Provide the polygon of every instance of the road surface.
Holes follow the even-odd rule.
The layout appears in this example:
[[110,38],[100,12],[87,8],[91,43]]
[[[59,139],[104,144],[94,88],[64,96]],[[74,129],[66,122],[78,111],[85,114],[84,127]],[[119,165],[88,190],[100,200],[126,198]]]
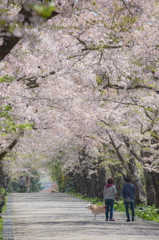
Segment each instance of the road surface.
[[107,240],[159,240],[159,224],[151,224],[142,220],[138,219],[134,222],[126,222],[125,214],[121,214],[117,212],[114,213],[115,222],[105,222],[105,215],[101,214],[97,216],[96,221],[93,221],[93,216],[90,210],[85,207],[89,203],[66,194],[60,193],[51,193],[47,194],[41,193],[14,193],[9,195],[8,200],[7,210],[4,216],[4,227],[3,234],[4,240]]

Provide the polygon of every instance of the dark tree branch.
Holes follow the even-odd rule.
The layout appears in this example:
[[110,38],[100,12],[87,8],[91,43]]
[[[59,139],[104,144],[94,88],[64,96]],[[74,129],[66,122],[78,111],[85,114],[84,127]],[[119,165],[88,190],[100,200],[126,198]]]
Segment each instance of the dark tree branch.
[[[17,37],[13,34],[9,32],[8,27],[10,26],[6,26],[3,32],[0,33],[0,37],[3,39],[3,43],[4,44],[0,45],[0,61],[4,59],[10,52],[12,50],[22,37],[23,35],[21,37]],[[23,21],[21,23],[25,24],[23,25],[27,24],[31,25],[32,24],[32,20],[31,19],[36,13],[31,9],[25,7],[25,5],[23,5],[19,13],[18,14],[19,16],[23,16]],[[55,11],[53,11],[51,15],[51,16],[43,20],[45,21],[53,17],[54,17],[59,14]]]
[[120,146],[118,147],[117,147],[115,142],[113,138],[110,134],[110,133],[107,132],[108,136],[109,136],[110,142],[112,145],[116,153],[116,154],[118,157],[122,165],[126,171],[128,174],[129,172],[129,170],[124,159],[119,150]]
[[19,41],[22,38],[17,37],[13,35],[9,36],[5,36],[5,34],[8,32],[5,32],[3,36],[3,34],[0,35],[3,39],[3,43],[4,44],[0,45],[0,61],[4,59],[10,52]]
[[[38,76],[34,76],[28,77],[25,75],[23,75],[23,76],[16,79],[16,81],[21,81],[21,80],[25,82],[26,82],[26,86],[29,88],[36,88],[40,86],[40,84],[36,81],[38,80]],[[47,77],[55,74],[55,71],[50,72],[49,74],[46,74],[39,77],[44,78],[45,78]]]
[[[126,90],[127,88],[127,90],[140,89],[144,89],[151,90],[157,93],[158,95],[159,93],[159,89],[154,88],[154,87],[143,85],[137,85],[135,86],[127,86]],[[126,88],[124,86],[120,86],[116,84],[108,84],[104,86],[103,89],[111,88],[114,89],[121,90]]]
[[124,47],[126,45],[103,45],[102,47],[96,46],[97,47],[92,46],[88,47],[87,46],[83,49],[81,50],[84,51],[98,51],[102,49],[116,49]]
[[0,151],[0,162],[5,156],[6,155],[11,151],[9,150],[12,150],[18,142],[20,137],[24,134],[24,131],[21,131],[18,136],[14,139],[12,141],[9,146],[5,148],[1,153]]
[[140,162],[143,163],[143,160],[142,159],[136,152],[132,147],[132,145],[130,148],[131,143],[130,145],[130,141],[127,136],[126,138],[123,134],[122,136],[123,140],[125,144],[125,145],[130,153]]
[[133,16],[133,14],[128,7],[125,1],[123,0],[121,0],[123,4],[132,16]]
[[76,41],[80,42],[78,43],[84,46],[85,47],[81,50],[84,51],[98,51],[102,49],[104,50],[105,49],[116,49],[121,48],[127,45],[109,45],[105,44],[102,46],[93,46],[95,45],[91,46],[88,46],[88,42],[87,44],[86,41],[81,39],[80,36],[86,31],[82,31],[78,36],[74,36],[73,34],[69,34],[72,36],[78,40]]

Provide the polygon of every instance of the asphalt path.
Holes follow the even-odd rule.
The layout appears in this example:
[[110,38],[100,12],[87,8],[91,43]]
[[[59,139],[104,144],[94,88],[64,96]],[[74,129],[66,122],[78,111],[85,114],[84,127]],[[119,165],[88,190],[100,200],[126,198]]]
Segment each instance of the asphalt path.
[[105,215],[101,214],[97,216],[96,221],[93,221],[93,216],[90,210],[86,208],[88,202],[71,196],[67,194],[59,193],[51,193],[47,194],[41,193],[15,193],[11,194],[12,210],[12,216],[6,216],[7,218],[11,217],[13,220],[13,230],[14,240],[108,240],[159,240],[159,224],[151,224],[145,221],[138,219],[133,222],[126,222],[125,214],[121,214],[115,211],[114,214],[115,222],[105,221]]

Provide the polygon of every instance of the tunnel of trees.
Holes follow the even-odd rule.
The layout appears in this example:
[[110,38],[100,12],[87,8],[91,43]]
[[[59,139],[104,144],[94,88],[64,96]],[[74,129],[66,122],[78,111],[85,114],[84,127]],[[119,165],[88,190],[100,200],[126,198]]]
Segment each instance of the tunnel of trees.
[[159,67],[159,37],[158,33],[159,23],[159,2],[154,0],[78,0],[48,1],[2,0],[0,4],[0,181],[1,187],[7,188],[10,182],[19,177],[21,173],[36,175],[39,169],[47,168],[59,183],[62,191],[70,187],[83,194],[94,197],[102,197],[102,191],[107,177],[113,176],[120,197],[124,176],[129,175],[137,191],[136,202],[146,202],[159,208]]

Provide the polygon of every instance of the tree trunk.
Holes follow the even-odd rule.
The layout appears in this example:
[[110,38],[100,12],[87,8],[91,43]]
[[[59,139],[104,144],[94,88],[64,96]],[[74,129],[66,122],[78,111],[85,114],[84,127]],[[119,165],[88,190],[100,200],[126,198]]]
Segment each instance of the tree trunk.
[[87,192],[88,196],[93,197],[93,198],[96,197],[96,186],[97,178],[95,173],[91,175],[90,183],[90,187]]
[[150,172],[151,177],[152,175],[152,182],[154,190],[154,198],[155,208],[159,208],[159,173],[155,172],[152,171],[153,172]]
[[147,204],[151,206],[154,204],[154,190],[152,182],[152,178],[150,174],[147,169],[144,169],[144,174],[146,186],[147,198]]
[[134,158],[131,158],[128,164],[129,168],[131,172],[134,177],[134,182],[133,182],[136,189],[136,203],[141,203],[145,201],[146,199],[146,195],[143,189],[143,186],[141,182],[141,178],[138,173],[137,170],[136,164]]
[[[109,137],[117,155],[122,165],[125,170],[127,175],[129,175],[135,186],[136,190],[136,202],[139,203],[143,202],[145,199],[145,194],[143,190],[143,187],[141,183],[140,176],[138,175],[136,166],[135,162],[133,158],[130,158],[130,160],[127,165],[125,160],[120,152],[119,147],[117,147],[115,142],[113,138],[112,138],[110,134],[109,133]],[[124,142],[129,152],[129,145],[130,147],[129,140],[129,139],[124,138]],[[131,152],[130,153],[131,155]]]

